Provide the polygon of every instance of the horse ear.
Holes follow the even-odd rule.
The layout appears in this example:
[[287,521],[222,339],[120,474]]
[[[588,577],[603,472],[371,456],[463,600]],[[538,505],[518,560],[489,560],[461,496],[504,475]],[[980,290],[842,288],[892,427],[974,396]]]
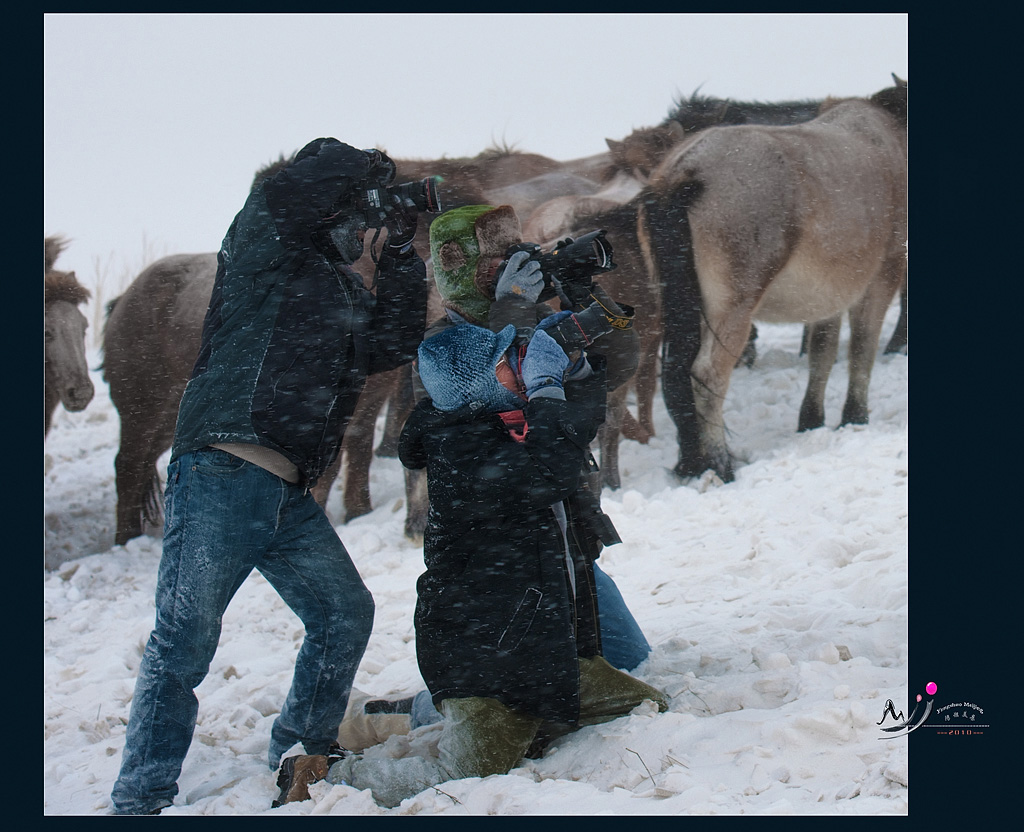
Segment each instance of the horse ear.
[[907,87],[907,81],[898,77],[895,73],[892,73],[892,77],[894,82],[897,87]]
[[673,120],[668,125],[668,135],[673,142],[681,140],[685,137],[685,128],[677,121]]
[[614,139],[606,138],[606,143],[610,151],[614,153],[621,151],[622,145],[623,143]]

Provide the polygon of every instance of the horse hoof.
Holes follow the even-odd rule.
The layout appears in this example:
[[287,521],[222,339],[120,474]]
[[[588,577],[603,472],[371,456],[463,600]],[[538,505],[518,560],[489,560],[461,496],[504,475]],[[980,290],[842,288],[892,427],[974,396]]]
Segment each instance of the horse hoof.
[[720,484],[732,483],[735,479],[732,463],[728,461],[716,466],[712,464],[702,464],[696,465],[681,460],[672,470],[673,474],[682,481],[700,477],[703,483],[710,476],[718,479]]

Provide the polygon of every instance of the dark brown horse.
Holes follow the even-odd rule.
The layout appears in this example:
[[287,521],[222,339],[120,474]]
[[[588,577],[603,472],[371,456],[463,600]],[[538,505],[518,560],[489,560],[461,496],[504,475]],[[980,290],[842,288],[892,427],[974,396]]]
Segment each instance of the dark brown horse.
[[[614,489],[621,485],[618,461],[619,435],[645,444],[654,435],[653,404],[657,380],[658,348],[661,338],[660,294],[657,285],[651,282],[636,235],[637,207],[635,202],[620,203],[612,199],[593,196],[557,198],[533,213],[523,227],[523,237],[549,250],[561,239],[599,229],[604,229],[613,248],[616,269],[600,275],[597,280],[610,297],[635,308],[634,326],[640,339],[639,362],[631,382],[623,384],[609,394],[606,420],[599,434],[601,485]],[[636,389],[637,417],[633,417],[625,403],[630,387]],[[594,350],[601,352],[599,342]]]
[[64,272],[55,269],[56,260],[67,244],[61,236],[44,237],[44,440],[48,434],[57,405],[62,403],[67,411],[76,412],[83,410],[93,398],[94,390],[86,358],[85,339],[88,323],[79,306],[89,300],[90,292],[78,282],[74,271]]
[[665,320],[662,380],[664,398],[679,434],[680,456],[674,471],[681,476],[698,475],[710,467],[726,482],[734,478],[732,458],[726,445],[723,405],[733,367],[747,340],[753,318],[774,322],[805,322],[810,326],[808,387],[799,413],[799,431],[824,425],[823,393],[837,353],[841,315],[850,314],[850,381],[840,424],[868,422],[868,387],[883,319],[906,274],[907,204],[907,84],[900,82],[868,99],[828,100],[816,120],[786,127],[745,125],[709,128],[676,147],[651,175],[651,184],[641,199],[640,237],[662,289]]

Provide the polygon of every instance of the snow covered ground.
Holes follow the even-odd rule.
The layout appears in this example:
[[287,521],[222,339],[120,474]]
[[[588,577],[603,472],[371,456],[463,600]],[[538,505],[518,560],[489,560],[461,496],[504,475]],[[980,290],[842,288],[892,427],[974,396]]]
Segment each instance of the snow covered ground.
[[[878,356],[870,389],[871,425],[837,429],[847,378],[846,333],[826,398],[826,428],[799,435],[794,430],[807,376],[806,359],[798,356],[801,327],[759,324],[757,364],[734,373],[725,409],[731,447],[740,458],[736,481],[724,486],[707,478],[680,484],[669,474],[677,456],[674,431],[659,395],[655,408],[658,435],[646,446],[624,441],[621,450],[622,488],[602,499],[624,542],[603,553],[601,565],[617,582],[655,651],[635,674],[671,694],[673,706],[665,715],[644,711],[575,733],[507,775],[448,782],[387,811],[349,786],[313,785],[313,800],[270,809],[278,789],[265,761],[270,727],[286,694],[302,625],[257,572],[250,575],[226,613],[220,648],[201,687],[198,727],[179,782],[181,794],[164,815],[585,815],[908,815],[908,738],[880,740],[879,722],[888,699],[905,709],[908,692],[908,356]],[[118,419],[98,371],[96,398],[83,413],[58,412],[44,451],[44,815],[102,815],[108,812],[139,661],[153,621],[153,596],[161,546],[159,535],[113,546]],[[327,508],[377,604],[373,633],[355,684],[375,696],[408,693],[422,688],[415,660],[412,617],[422,552],[403,536],[404,502],[401,466],[395,459],[377,459],[370,474],[375,511],[343,526],[340,490],[333,492]],[[893,329],[899,308],[893,305],[883,331],[883,344]],[[412,747],[428,742],[436,728],[425,728]]]

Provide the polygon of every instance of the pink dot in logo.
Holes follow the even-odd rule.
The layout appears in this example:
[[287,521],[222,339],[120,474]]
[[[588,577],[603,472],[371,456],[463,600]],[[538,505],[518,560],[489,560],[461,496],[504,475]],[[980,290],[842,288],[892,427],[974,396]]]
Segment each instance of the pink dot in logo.
[[926,686],[926,692],[930,695],[934,695],[937,691],[937,685],[933,682],[929,682]]
[[922,697],[923,698],[919,693],[916,697],[916,701],[918,702],[922,701]]

